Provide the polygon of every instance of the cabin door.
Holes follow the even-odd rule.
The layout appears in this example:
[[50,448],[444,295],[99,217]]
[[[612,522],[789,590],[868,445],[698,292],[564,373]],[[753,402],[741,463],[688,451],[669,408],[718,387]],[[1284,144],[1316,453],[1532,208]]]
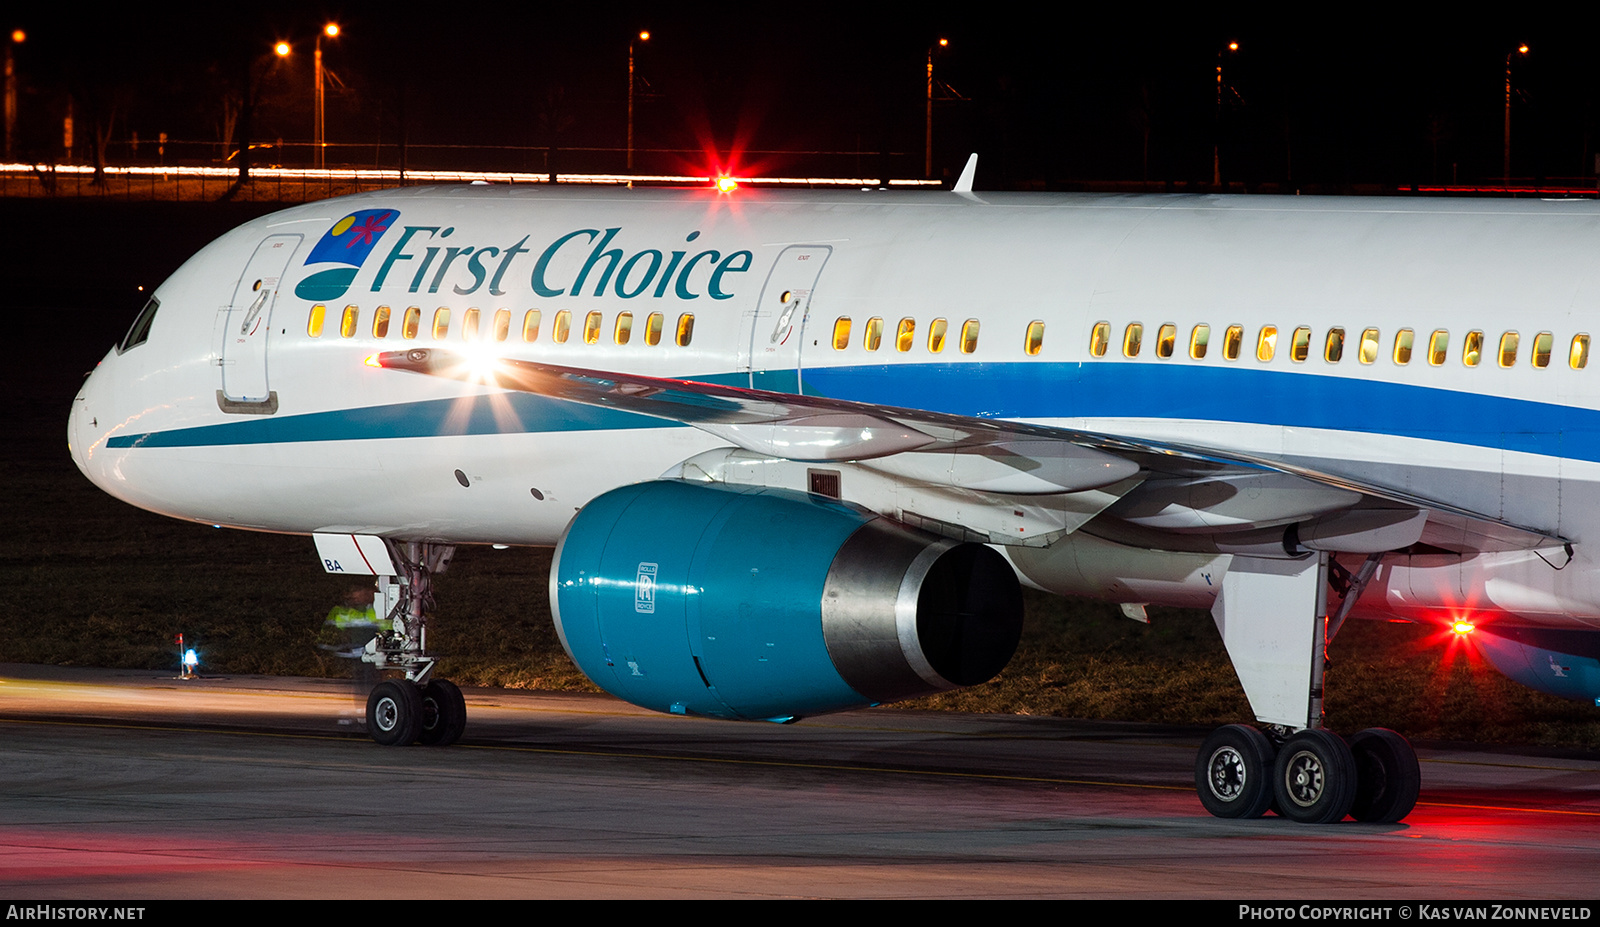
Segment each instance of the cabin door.
[[223,399],[233,403],[269,403],[272,398],[268,380],[267,350],[273,309],[285,270],[303,236],[296,234],[268,236],[256,249],[239,280],[224,319],[220,361]]
[[747,360],[752,388],[799,393],[802,349],[806,339],[807,321],[818,279],[833,248],[823,245],[792,245],[779,254],[760,293],[750,328]]

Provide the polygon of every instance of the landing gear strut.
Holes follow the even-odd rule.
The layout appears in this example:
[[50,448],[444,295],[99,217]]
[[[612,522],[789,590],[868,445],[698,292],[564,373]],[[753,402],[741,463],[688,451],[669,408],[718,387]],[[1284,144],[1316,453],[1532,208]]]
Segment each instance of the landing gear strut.
[[373,688],[367,703],[368,732],[376,742],[386,746],[406,746],[415,743],[443,747],[457,742],[466,725],[466,708],[460,689],[450,681],[431,679],[437,660],[426,648],[426,622],[433,609],[432,576],[447,569],[455,548],[421,542],[405,542],[403,552],[400,544],[392,543],[388,546],[400,576],[379,576],[377,602],[383,616],[378,634],[367,645],[361,659],[379,669],[403,670],[404,679],[387,679]]
[[1383,556],[1374,553],[1356,574],[1337,569],[1342,598],[1337,612],[1328,616],[1329,566],[1338,567],[1325,552],[1294,561],[1235,556],[1212,612],[1257,719],[1271,726],[1272,737],[1252,726],[1232,725],[1216,730],[1204,743],[1196,762],[1195,781],[1200,801],[1213,816],[1252,819],[1270,810],[1301,823],[1332,824],[1349,815],[1363,822],[1396,823],[1414,808],[1420,789],[1420,770],[1411,744],[1394,731],[1376,728],[1359,732],[1348,742],[1323,727],[1323,677],[1326,645],[1350,611]]

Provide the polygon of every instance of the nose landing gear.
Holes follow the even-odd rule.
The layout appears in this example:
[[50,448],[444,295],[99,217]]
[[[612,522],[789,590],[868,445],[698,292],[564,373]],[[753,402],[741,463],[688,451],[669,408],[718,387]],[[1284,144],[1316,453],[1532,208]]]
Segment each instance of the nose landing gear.
[[382,746],[406,746],[416,743],[433,746],[448,746],[458,741],[466,725],[466,707],[460,688],[447,680],[430,678],[437,660],[426,648],[426,621],[433,608],[432,575],[446,570],[455,549],[451,546],[405,541],[403,554],[398,543],[387,544],[401,575],[378,577],[378,603],[386,626],[366,647],[361,659],[379,669],[392,668],[404,671],[404,679],[388,679],[375,686],[368,698],[366,714],[370,736]]

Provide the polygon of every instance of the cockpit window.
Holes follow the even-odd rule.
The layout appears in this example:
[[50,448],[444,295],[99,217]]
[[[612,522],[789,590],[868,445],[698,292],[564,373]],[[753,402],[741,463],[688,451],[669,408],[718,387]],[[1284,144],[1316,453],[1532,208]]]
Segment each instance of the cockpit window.
[[118,347],[119,354],[143,343],[147,340],[153,320],[159,307],[159,301],[151,297],[142,309],[128,332]]

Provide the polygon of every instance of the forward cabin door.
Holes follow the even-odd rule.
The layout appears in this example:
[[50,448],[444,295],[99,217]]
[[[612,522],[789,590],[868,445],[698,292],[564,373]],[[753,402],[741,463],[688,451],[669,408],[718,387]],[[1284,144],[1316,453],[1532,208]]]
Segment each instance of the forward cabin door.
[[286,268],[303,237],[297,234],[268,236],[256,249],[239,280],[225,315],[219,361],[221,371],[222,399],[235,404],[269,404],[273,398],[268,381],[268,347],[272,313]]
[[824,266],[833,249],[824,245],[791,245],[779,254],[760,293],[749,330],[748,353],[745,358],[750,374],[750,385],[754,388],[793,393],[800,392],[801,357],[814,292]]

